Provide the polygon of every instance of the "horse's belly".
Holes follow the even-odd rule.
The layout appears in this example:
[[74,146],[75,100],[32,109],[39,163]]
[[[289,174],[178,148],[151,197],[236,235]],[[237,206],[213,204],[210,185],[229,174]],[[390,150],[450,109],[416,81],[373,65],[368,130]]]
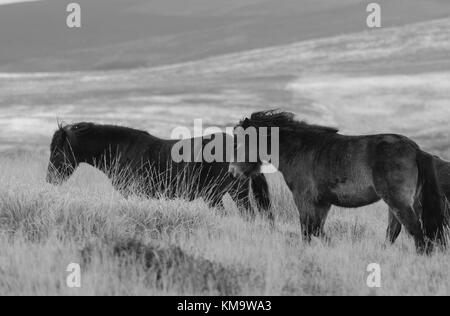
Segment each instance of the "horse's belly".
[[342,183],[337,186],[331,190],[332,195],[334,198],[331,204],[341,207],[346,207],[353,208],[365,206],[376,202],[380,200],[380,199],[371,183],[366,183],[363,181],[359,182],[350,182]]

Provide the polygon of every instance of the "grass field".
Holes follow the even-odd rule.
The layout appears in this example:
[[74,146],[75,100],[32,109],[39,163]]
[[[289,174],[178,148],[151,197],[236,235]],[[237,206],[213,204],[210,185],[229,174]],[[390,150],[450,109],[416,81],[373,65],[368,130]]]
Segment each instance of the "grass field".
[[[202,118],[205,126],[232,126],[245,115],[258,110],[278,107],[298,114],[298,119],[338,127],[345,134],[398,133],[410,137],[431,153],[450,159],[450,57],[450,6],[442,0],[383,0],[386,28],[367,31],[361,21],[353,21],[355,14],[366,13],[359,0],[340,1],[322,12],[324,1],[290,0],[282,7],[274,0],[228,1],[224,12],[213,9],[222,1],[198,0],[194,12],[172,31],[173,19],[178,20],[181,1],[154,1],[165,23],[147,17],[154,12],[148,1],[134,0],[135,6],[128,8],[129,1],[114,1],[124,6],[112,6],[100,15],[99,8],[107,1],[83,1],[96,15],[116,24],[116,11],[127,10],[127,28],[98,19],[74,39],[52,24],[60,22],[55,12],[60,10],[60,1],[51,0],[1,8],[0,36],[7,42],[0,55],[0,225],[0,294],[99,295],[167,294],[282,295],[429,295],[450,294],[450,253],[437,253],[431,257],[417,256],[411,239],[403,234],[394,246],[384,246],[388,208],[382,203],[356,210],[333,209],[326,226],[329,241],[314,239],[311,244],[303,244],[297,214],[290,195],[278,177],[270,179],[277,219],[274,228],[261,218],[251,221],[242,217],[232,202],[228,200],[225,209],[211,209],[201,200],[193,202],[124,198],[114,191],[105,176],[84,166],[63,186],[55,187],[45,183],[49,143],[58,119],[67,123],[82,121],[123,125],[146,130],[155,135],[167,138],[175,127],[192,127],[194,119]],[[73,262],[82,266],[82,287],[74,290],[66,286],[67,268]],[[382,288],[367,288],[367,266],[372,263],[381,264]],[[206,18],[199,26],[198,17],[212,13],[224,15],[226,19]],[[23,16],[39,6],[36,22]],[[279,6],[280,10],[268,22],[267,15]]]
[[[136,197],[126,200],[114,191],[103,175],[87,167],[80,168],[71,180],[60,188],[45,184],[46,156],[23,152],[1,157],[0,167],[0,295],[26,294],[51,295],[130,295],[138,294],[239,295],[434,295],[450,293],[450,253],[437,253],[432,257],[418,256],[409,237],[402,235],[395,246],[384,247],[384,231],[386,227],[386,207],[382,204],[357,210],[334,209],[326,227],[330,241],[316,239],[309,245],[302,242],[299,226],[291,198],[274,176],[271,180],[271,190],[277,192],[274,203],[277,218],[275,228],[261,218],[252,221],[242,218],[232,202],[227,200],[225,209],[211,209],[202,201],[187,202],[183,201],[145,200]],[[382,271],[382,288],[370,290],[366,284],[369,263],[380,263]],[[82,266],[82,288],[71,289],[66,286],[67,268],[73,262]]]

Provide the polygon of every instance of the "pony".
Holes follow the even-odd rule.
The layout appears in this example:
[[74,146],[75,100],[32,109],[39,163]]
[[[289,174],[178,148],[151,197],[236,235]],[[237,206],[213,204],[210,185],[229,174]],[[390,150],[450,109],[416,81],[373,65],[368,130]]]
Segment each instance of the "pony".
[[[228,172],[229,164],[225,162],[181,162],[175,163],[171,157],[172,147],[179,141],[161,139],[143,131],[126,127],[110,125],[102,125],[86,122],[63,126],[59,123],[51,141],[49,162],[47,174],[47,182],[56,185],[61,184],[69,179],[80,164],[85,163],[97,168],[106,174],[111,180],[114,187],[126,196],[135,191],[150,198],[161,196],[172,199],[177,198],[183,198],[191,201],[197,198],[203,198],[211,207],[222,206],[222,198],[228,192],[238,206],[248,211],[248,215],[254,216],[250,201],[250,193],[253,192],[257,207],[271,219],[269,189],[265,177],[258,175],[248,180],[236,180]],[[205,146],[218,137],[226,138],[232,136],[225,134],[216,134],[208,138],[183,140],[194,147],[197,140],[201,146]]]
[[[313,125],[296,120],[293,113],[272,110],[254,113],[236,126],[244,130],[255,129],[259,136],[261,129],[269,139],[276,128],[279,148],[278,170],[283,176],[292,193],[300,215],[302,234],[306,241],[310,241],[311,236],[322,236],[327,216],[332,205],[348,208],[354,208],[366,206],[382,200],[388,204],[392,216],[407,229],[414,239],[417,252],[430,254],[436,244],[446,247],[446,234],[448,226],[446,203],[436,174],[434,157],[420,149],[416,143],[404,136],[391,134],[352,136],[343,135],[335,128]],[[253,153],[247,141],[240,142],[236,148],[244,148],[246,159],[239,160],[230,164],[229,172],[238,178],[253,177],[260,174],[263,161],[259,155],[255,161],[247,159]],[[256,147],[260,146],[260,136]]]

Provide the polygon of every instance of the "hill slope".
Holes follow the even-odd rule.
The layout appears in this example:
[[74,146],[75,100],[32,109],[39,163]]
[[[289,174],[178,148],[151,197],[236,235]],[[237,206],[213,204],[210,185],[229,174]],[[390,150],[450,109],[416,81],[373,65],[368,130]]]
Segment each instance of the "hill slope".
[[[214,0],[79,0],[82,10],[82,28],[78,30],[68,29],[65,25],[66,13],[64,0],[45,0],[39,2],[2,6],[0,10],[0,41],[2,45],[0,52],[0,71],[47,71],[100,70],[151,67],[201,59],[214,56],[277,45],[283,45],[305,40],[332,36],[365,30],[366,7],[367,1],[363,0],[282,0],[234,0],[230,1]],[[383,23],[384,27],[397,26],[448,16],[450,12],[450,2],[441,0],[380,0],[383,10]]]
[[191,127],[195,118],[203,118],[205,125],[232,125],[246,113],[259,109],[281,107],[298,113],[301,118],[314,122],[340,127],[344,133],[367,133],[392,132],[405,134],[415,139],[427,149],[438,154],[449,154],[449,109],[446,102],[450,97],[450,18],[375,31],[368,31],[227,55],[187,63],[144,69],[123,71],[35,74],[0,74],[0,101],[1,143],[6,144],[47,144],[55,127],[56,117],[68,121],[86,120],[131,125],[168,138],[172,129],[180,125]]

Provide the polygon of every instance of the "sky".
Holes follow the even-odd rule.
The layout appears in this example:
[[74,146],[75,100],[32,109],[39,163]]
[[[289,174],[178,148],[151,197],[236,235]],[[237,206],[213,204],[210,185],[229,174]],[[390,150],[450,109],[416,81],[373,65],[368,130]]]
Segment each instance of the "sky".
[[25,2],[40,1],[38,0],[0,0],[0,5],[12,4],[13,3]]

